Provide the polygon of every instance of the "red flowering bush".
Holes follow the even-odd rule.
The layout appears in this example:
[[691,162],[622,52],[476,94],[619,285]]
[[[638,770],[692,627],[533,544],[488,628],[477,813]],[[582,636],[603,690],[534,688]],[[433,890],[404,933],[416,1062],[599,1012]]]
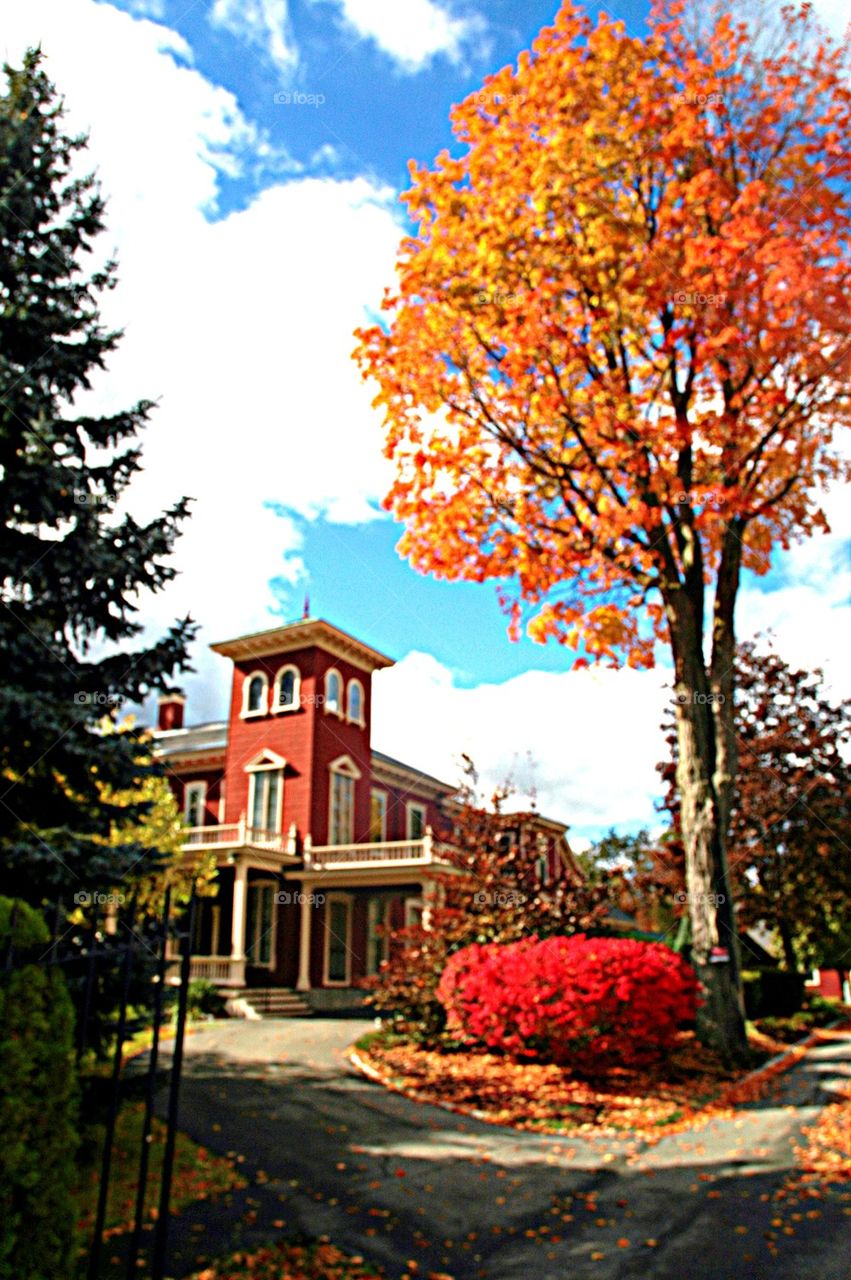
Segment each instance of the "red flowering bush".
[[435,993],[447,1012],[447,1028],[464,1040],[514,1055],[567,1065],[581,1071],[598,1071],[612,1065],[640,1065],[661,1057],[674,1041],[679,1024],[694,1017],[699,998],[695,972],[685,960],[660,943],[580,935],[527,938],[510,944],[471,945],[451,955]]

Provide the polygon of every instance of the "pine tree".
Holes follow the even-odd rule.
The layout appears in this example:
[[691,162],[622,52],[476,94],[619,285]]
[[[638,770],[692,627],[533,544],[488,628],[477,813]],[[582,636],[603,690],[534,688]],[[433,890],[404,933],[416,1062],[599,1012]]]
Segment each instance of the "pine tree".
[[85,261],[104,225],[104,202],[94,175],[79,177],[79,155],[88,141],[63,131],[63,105],[41,65],[41,51],[29,51],[20,69],[6,68],[7,88],[0,100],[0,678],[0,842],[4,891],[35,902],[62,894],[68,898],[114,884],[145,851],[132,841],[124,846],[104,843],[117,819],[129,816],[103,800],[104,787],[120,793],[132,788],[152,769],[134,733],[102,733],[103,717],[167,684],[175,672],[185,668],[194,625],[189,618],[176,622],[162,639],[147,647],[133,646],[142,629],[138,600],[175,577],[168,559],[188,508],[185,498],[146,525],[116,510],[141,461],[137,438],[152,408],[150,401],[105,417],[79,412],[77,402],[115,349],[122,335],[101,324],[98,299],[115,284],[115,263],[87,271]]

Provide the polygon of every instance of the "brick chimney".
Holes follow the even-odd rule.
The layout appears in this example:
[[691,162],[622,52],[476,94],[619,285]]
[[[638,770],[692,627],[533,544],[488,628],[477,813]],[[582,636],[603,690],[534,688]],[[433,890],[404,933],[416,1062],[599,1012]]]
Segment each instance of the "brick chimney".
[[184,716],[185,696],[177,691],[170,691],[159,696],[158,703],[158,718],[157,727],[160,732],[182,728],[184,723]]

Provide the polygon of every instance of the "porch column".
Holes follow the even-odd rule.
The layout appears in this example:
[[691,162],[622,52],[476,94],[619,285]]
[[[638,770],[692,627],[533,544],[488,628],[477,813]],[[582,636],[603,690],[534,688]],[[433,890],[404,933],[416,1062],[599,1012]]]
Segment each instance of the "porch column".
[[312,915],[314,908],[309,900],[314,888],[313,884],[302,882],[301,889],[299,951],[299,968],[296,989],[302,991],[311,990],[310,975],[310,959]]
[[422,917],[422,927],[427,930],[431,928],[433,910],[439,905],[439,887],[433,879],[424,879],[421,883],[421,896],[423,904]]
[[232,972],[239,965],[244,973],[245,955],[246,920],[247,898],[247,863],[241,858],[236,862],[233,895],[233,903],[231,953],[230,958]]

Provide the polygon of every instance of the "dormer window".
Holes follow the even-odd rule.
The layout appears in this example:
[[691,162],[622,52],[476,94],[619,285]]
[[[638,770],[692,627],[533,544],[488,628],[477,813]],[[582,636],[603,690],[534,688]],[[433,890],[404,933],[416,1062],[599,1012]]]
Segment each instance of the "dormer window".
[[340,674],[336,669],[332,668],[326,672],[324,686],[324,712],[342,717],[343,711],[342,690],[343,686]]
[[268,678],[264,672],[255,672],[246,678],[244,685],[243,706],[242,713],[243,717],[265,715],[267,711],[268,691]]
[[348,722],[364,726],[364,691],[361,682],[354,677],[348,684],[346,718]]
[[297,709],[300,704],[300,673],[295,666],[287,665],[278,672],[275,682],[273,708],[276,712],[280,712]]

